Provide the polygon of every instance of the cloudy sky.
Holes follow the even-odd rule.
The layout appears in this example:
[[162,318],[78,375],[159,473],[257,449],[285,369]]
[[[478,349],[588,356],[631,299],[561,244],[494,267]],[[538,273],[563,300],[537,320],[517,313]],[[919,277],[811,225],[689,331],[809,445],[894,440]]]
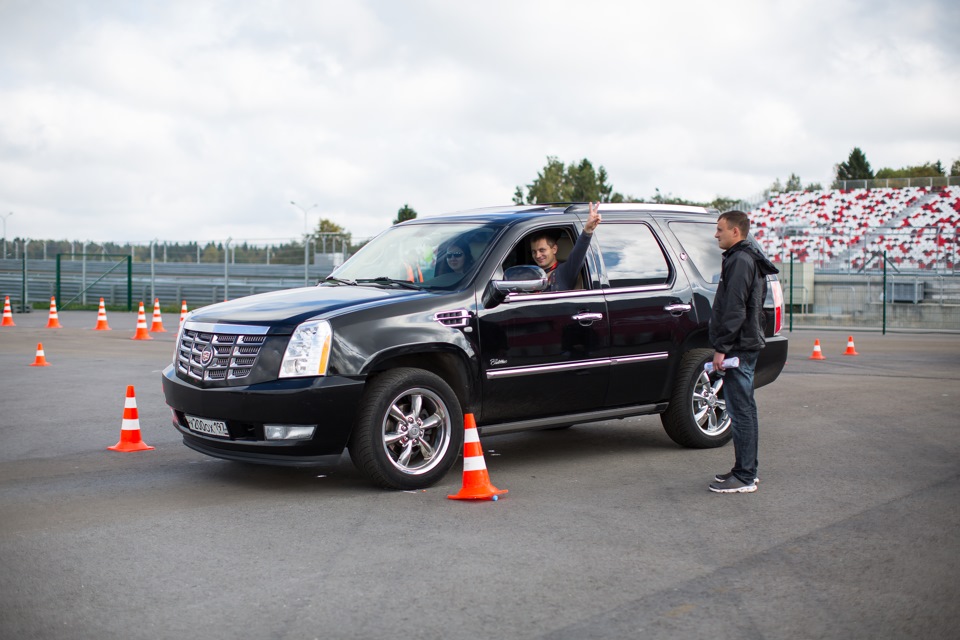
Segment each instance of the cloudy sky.
[[606,168],[616,191],[642,198],[661,193],[705,201],[721,196],[749,198],[790,173],[828,186],[834,166],[859,145],[875,170],[939,160],[947,167],[960,156],[960,6],[953,0],[873,0],[631,2],[627,1],[259,0],[0,0],[0,216],[8,213],[7,236],[101,241],[274,240],[302,235],[305,216],[290,201],[309,209],[310,227],[326,217],[362,238],[385,229],[405,202],[422,215],[510,203],[516,185],[529,183],[552,155],[567,163],[584,158]]

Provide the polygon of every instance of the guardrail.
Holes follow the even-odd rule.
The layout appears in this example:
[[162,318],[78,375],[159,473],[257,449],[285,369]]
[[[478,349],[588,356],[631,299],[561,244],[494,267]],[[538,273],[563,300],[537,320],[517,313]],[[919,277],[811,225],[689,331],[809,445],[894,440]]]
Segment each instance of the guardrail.
[[[157,297],[171,306],[187,299],[191,308],[249,295],[304,286],[305,270],[303,265],[230,264],[225,274],[224,264],[208,263],[153,263],[133,262],[131,272],[131,286],[133,299],[149,301]],[[115,264],[96,260],[79,261],[61,261],[59,309],[65,306],[60,303],[76,298],[75,305],[96,303],[101,296],[111,306],[125,306],[127,302],[127,271],[107,273]],[[29,303],[44,303],[57,294],[56,260],[28,260],[26,281]],[[10,296],[11,300],[19,302],[23,299],[23,266],[21,260],[0,260],[0,296]],[[330,264],[308,265],[307,282],[313,285],[327,276],[333,270]]]

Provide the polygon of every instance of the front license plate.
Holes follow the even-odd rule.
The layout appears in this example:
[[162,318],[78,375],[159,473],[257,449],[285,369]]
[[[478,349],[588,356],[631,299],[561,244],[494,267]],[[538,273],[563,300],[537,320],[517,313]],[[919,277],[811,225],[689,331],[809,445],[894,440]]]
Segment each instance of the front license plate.
[[225,422],[205,419],[187,415],[185,416],[189,430],[204,434],[225,437],[230,437]]

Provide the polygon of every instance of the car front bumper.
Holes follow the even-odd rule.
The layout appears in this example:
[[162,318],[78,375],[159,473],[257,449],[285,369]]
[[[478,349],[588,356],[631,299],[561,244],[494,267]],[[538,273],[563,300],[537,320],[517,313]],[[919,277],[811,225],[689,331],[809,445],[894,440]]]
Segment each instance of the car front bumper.
[[[335,464],[343,452],[353,427],[364,384],[364,380],[337,376],[278,380],[246,386],[200,388],[180,379],[171,365],[163,371],[162,382],[166,402],[173,410],[173,424],[182,435],[185,445],[204,454],[219,458],[285,466],[318,466]],[[313,437],[308,440],[265,440],[264,424],[303,425],[317,425]],[[229,437],[201,434],[188,429],[186,415],[227,423]]]

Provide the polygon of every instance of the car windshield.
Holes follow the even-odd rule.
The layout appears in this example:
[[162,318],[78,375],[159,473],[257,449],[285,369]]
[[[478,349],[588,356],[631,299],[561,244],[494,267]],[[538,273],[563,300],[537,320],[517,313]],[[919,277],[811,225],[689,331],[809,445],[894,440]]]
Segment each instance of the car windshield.
[[432,289],[454,289],[465,285],[500,228],[476,223],[432,223],[428,224],[411,224],[392,227],[372,240],[329,276],[327,281],[332,284],[371,284],[377,286],[396,286]]

